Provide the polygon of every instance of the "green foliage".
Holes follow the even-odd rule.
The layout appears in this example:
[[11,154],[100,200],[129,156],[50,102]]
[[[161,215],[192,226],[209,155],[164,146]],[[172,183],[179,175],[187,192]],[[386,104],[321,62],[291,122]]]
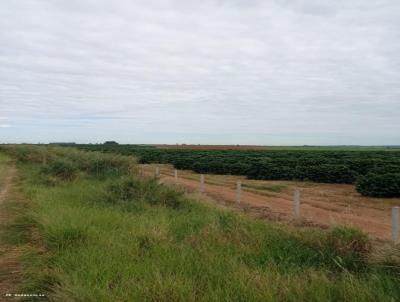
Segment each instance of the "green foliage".
[[[99,152],[86,152],[72,148],[58,147],[51,147],[28,145],[11,145],[2,147],[3,150],[14,158],[20,163],[40,163],[44,166],[42,170],[45,174],[65,180],[73,180],[80,172],[99,177],[106,177],[114,175],[121,175],[134,174],[136,171],[136,163],[135,158],[128,156],[123,156],[116,154],[106,154]],[[47,183],[53,183],[55,182],[48,178]]]
[[98,146],[81,145],[80,148],[105,152],[138,156],[141,163],[168,163],[173,164],[175,168],[192,170],[198,173],[206,173],[240,175],[246,175],[249,179],[272,180],[298,180],[328,183],[355,183],[359,178],[357,188],[361,194],[368,196],[390,197],[399,196],[397,176],[391,179],[387,175],[391,173],[400,173],[400,150],[386,151],[380,150],[354,151],[338,150],[334,148],[324,150],[303,148],[298,150],[283,149],[278,150],[182,150],[147,148],[127,145],[111,146],[102,145]]
[[78,227],[74,227],[70,228],[64,226],[64,227],[56,229],[48,230],[43,234],[45,240],[54,248],[63,250],[61,249],[73,248],[79,245],[84,243],[86,239],[86,234],[85,230]]
[[380,174],[370,173],[365,176],[360,177],[357,181],[356,186],[358,192],[365,196],[382,197],[400,197],[400,173],[390,173]]
[[367,267],[367,257],[372,248],[371,243],[367,235],[360,230],[343,226],[339,226],[334,228],[328,233],[326,245],[330,250],[334,251],[335,256],[332,258],[334,262],[339,268],[349,270],[365,270]]
[[315,182],[330,183],[353,183],[357,177],[357,173],[346,166],[342,164],[320,164],[322,165],[317,165],[297,167],[296,172],[297,178],[301,180],[307,180]]
[[[24,179],[21,187],[32,199],[32,209],[26,209],[34,219],[28,221],[34,223],[45,246],[45,252],[27,256],[24,262],[24,275],[28,282],[23,291],[45,293],[48,300],[56,301],[308,301],[392,301],[400,297],[399,277],[377,260],[373,264],[368,261],[370,254],[368,239],[356,231],[349,229],[335,229],[327,233],[320,230],[294,232],[282,225],[254,220],[241,215],[202,204],[157,183],[154,179],[142,180],[130,175],[111,174],[106,178],[83,173],[79,182],[68,182],[51,187],[36,183],[41,170],[39,164],[23,164],[19,166]],[[127,207],[126,204],[142,204],[142,207]],[[174,200],[179,200],[178,206],[173,205]]]
[[107,190],[108,194],[107,198],[109,202],[124,201],[136,202],[141,201],[145,201],[152,205],[163,205],[175,208],[179,207],[182,203],[183,197],[183,193],[165,186],[159,185],[156,179],[143,179],[128,177],[124,177],[112,181],[108,186]]
[[38,163],[42,162],[46,154],[45,155],[45,150],[46,150],[43,146],[43,148],[31,145],[5,145],[1,146],[1,150],[2,150],[9,154],[13,158],[22,163]]
[[352,228],[344,226],[337,226],[331,230],[328,234],[328,245],[334,248],[339,254],[344,255],[350,253],[358,255],[365,255],[371,251],[371,243],[369,239],[367,234],[357,229]]
[[42,172],[49,175],[53,176],[58,177],[64,180],[72,180],[76,177],[79,170],[77,164],[68,159],[64,158],[57,158],[42,168]]
[[[389,274],[377,264],[371,265],[364,261],[356,267],[354,263],[359,261],[360,257],[342,249],[343,245],[336,243],[342,234],[328,235],[318,234],[319,246],[307,240],[307,233],[293,233],[271,223],[257,222],[236,214],[211,208],[185,199],[186,207],[165,207],[162,202],[152,204],[143,200],[148,206],[138,211],[134,208],[129,210],[120,203],[108,203],[107,207],[87,201],[98,199],[100,195],[93,197],[93,192],[107,192],[108,187],[101,178],[82,182],[74,182],[62,187],[35,187],[32,197],[35,204],[35,216],[44,240],[52,257],[46,262],[26,263],[32,268],[29,277],[30,291],[44,291],[50,300],[120,301],[219,301],[240,299],[244,301],[388,301],[399,294],[397,277]],[[366,268],[362,271],[358,268],[361,264]],[[344,236],[347,243],[353,241]],[[368,257],[368,251],[364,252],[363,256]],[[152,191],[144,195],[150,197]]]
[[374,252],[371,258],[371,263],[372,263],[385,269],[386,272],[391,273],[397,276],[400,276],[400,245],[398,244],[396,245],[392,245],[383,249],[380,249]]

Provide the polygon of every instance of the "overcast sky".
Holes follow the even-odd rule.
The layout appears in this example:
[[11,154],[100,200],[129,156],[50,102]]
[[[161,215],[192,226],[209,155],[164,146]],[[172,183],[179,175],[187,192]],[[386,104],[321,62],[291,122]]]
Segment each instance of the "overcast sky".
[[111,139],[127,143],[192,143],[285,145],[306,144],[400,144],[400,0],[394,0],[169,0],[0,0],[0,142],[42,142],[57,141],[100,142]]

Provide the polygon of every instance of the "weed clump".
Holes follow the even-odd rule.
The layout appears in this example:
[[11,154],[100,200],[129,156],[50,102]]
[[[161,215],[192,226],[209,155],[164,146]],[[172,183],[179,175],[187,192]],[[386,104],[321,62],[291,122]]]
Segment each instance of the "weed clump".
[[353,271],[362,270],[367,266],[368,257],[372,249],[371,241],[365,233],[360,230],[344,226],[339,226],[334,228],[327,234],[326,243],[328,249],[332,251],[335,256],[333,260],[340,268]]
[[63,180],[70,181],[76,178],[77,175],[79,170],[77,164],[70,160],[66,158],[58,158],[46,165],[42,168],[42,172],[51,176],[57,177]]
[[108,185],[107,190],[108,196],[107,200],[111,202],[120,201],[128,201],[142,198],[144,192],[143,188],[144,188],[143,184],[139,181],[132,178],[122,178],[113,181]]
[[152,205],[164,205],[168,207],[177,208],[183,203],[183,193],[158,184],[156,179],[141,179],[130,177],[122,177],[111,182],[107,188],[107,199],[109,202],[128,201],[144,201]]
[[66,227],[60,227],[49,230],[44,233],[44,237],[49,245],[59,250],[76,247],[86,242],[87,240],[87,230],[79,227],[74,227],[70,226]]
[[374,252],[371,258],[371,263],[372,263],[385,270],[385,272],[390,273],[396,275],[400,278],[400,245],[396,245],[392,246],[387,246],[382,248],[377,251]]
[[367,234],[366,234],[360,230],[344,226],[339,226],[332,229],[328,234],[328,244],[341,254],[353,253],[358,254],[365,254],[371,252],[371,243],[369,239]]

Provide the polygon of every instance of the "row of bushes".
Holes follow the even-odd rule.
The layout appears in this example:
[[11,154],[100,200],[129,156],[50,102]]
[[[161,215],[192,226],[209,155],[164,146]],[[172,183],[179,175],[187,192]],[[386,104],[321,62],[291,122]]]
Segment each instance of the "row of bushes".
[[400,184],[398,175],[400,171],[400,151],[351,151],[327,150],[321,151],[317,150],[297,150],[293,151],[281,150],[179,150],[148,148],[138,148],[129,145],[109,146],[100,145],[94,146],[84,145],[79,147],[89,150],[96,150],[104,152],[138,156],[140,163],[166,163],[173,164],[174,168],[192,170],[198,173],[210,173],[228,175],[245,175],[250,179],[273,180],[296,180],[326,183],[335,183],[356,184],[356,188],[363,195],[381,197],[400,197]]
[[356,188],[358,192],[365,196],[384,197],[400,197],[400,170],[399,173],[390,173],[380,174],[370,173],[364,176],[360,176],[357,180],[356,184]]
[[246,174],[249,179],[279,180],[298,180],[328,183],[352,183],[356,180],[357,176],[356,172],[348,168],[346,165],[340,164],[335,165],[331,164],[327,164],[303,166],[297,166],[293,168],[286,166],[279,166],[269,163],[261,163],[258,165],[254,165],[248,170]]

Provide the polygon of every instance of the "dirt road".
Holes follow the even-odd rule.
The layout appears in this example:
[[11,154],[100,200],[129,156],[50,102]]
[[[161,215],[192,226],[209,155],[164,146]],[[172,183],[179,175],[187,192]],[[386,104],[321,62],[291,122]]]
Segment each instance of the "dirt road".
[[[341,185],[267,181],[247,181],[242,177],[205,175],[206,182],[204,186],[205,196],[217,202],[222,202],[226,205],[234,207],[240,207],[258,216],[273,219],[293,220],[293,192],[296,187],[301,191],[301,207],[300,214],[302,223],[326,226],[341,224],[353,226],[361,229],[368,233],[374,238],[385,239],[391,239],[391,215],[390,208],[394,205],[400,205],[400,199],[387,200],[366,198],[359,195],[351,185]],[[191,192],[199,192],[199,175],[188,171],[179,171],[178,182],[174,179],[172,166],[160,165],[161,178],[162,183],[181,186]],[[244,190],[241,195],[241,204],[236,204],[236,194],[235,183],[237,179],[241,179],[244,184]],[[142,169],[145,174],[154,174],[154,165],[144,165]],[[262,190],[265,186],[268,190]]]
[[[7,244],[0,235],[0,301],[5,301],[7,294],[12,294],[16,293],[16,290],[21,278],[21,273],[20,269],[19,258],[21,251],[15,246]],[[15,176],[16,172],[15,167],[1,163],[0,164],[0,232],[2,233],[10,218],[6,207]],[[13,297],[11,298],[15,301],[20,300],[19,298]]]
[[[3,178],[0,183],[0,205],[2,205],[11,187],[12,182],[15,175],[15,168],[13,167],[8,167],[2,171],[2,176]],[[2,216],[0,212],[0,222],[2,217]]]

